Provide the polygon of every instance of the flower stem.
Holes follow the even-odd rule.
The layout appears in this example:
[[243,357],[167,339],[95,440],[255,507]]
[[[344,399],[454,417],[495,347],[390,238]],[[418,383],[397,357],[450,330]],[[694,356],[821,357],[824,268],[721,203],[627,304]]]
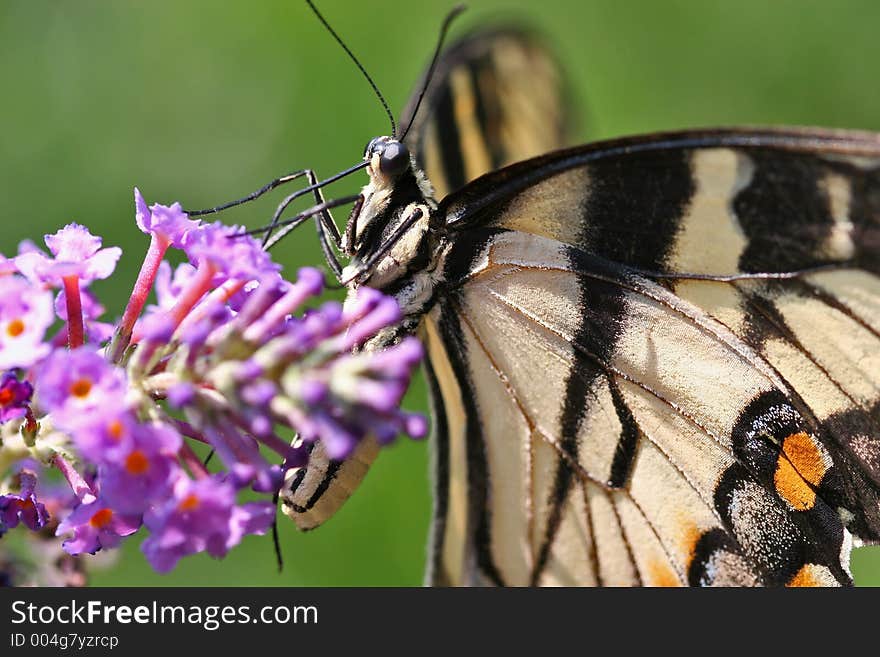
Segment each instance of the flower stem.
[[53,458],[53,463],[63,475],[81,502],[86,503],[95,500],[95,494],[91,488],[71,464],[58,453]]
[[169,418],[171,422],[176,428],[181,435],[195,440],[202,443],[210,445],[210,441],[189,423],[175,418]]
[[79,278],[75,275],[71,275],[63,277],[67,314],[68,336],[68,345],[71,350],[84,345],[84,324],[82,310],[82,302],[80,293]]
[[159,267],[170,244],[167,238],[161,237],[154,233],[151,237],[150,245],[146,254],[122,318],[107,352],[107,357],[110,362],[118,363],[131,341],[133,327],[142,310],[154,283]]
[[200,261],[196,273],[190,282],[188,286],[179,297],[177,303],[168,311],[168,315],[173,319],[175,327],[179,325],[196,304],[211,288],[211,282],[216,272],[216,268],[211,264],[205,261]]
[[307,464],[308,458],[308,453],[306,449],[299,447],[294,447],[290,444],[282,440],[274,434],[257,436],[257,440],[284,458],[286,467],[301,467]]
[[210,475],[207,469],[187,442],[183,442],[178,454],[181,460],[187,467],[196,479],[202,479]]
[[220,304],[225,303],[245,286],[246,282],[238,280],[228,280],[218,287],[211,291],[205,299],[196,307],[192,308],[187,316],[181,320],[179,328],[185,330],[205,317],[208,310],[216,304]]

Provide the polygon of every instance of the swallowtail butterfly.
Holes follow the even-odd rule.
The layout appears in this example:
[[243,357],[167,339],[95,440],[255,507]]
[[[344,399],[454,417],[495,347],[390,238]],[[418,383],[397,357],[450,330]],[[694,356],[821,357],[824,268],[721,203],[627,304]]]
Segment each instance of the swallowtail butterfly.
[[[850,585],[850,548],[880,538],[880,135],[817,129],[720,129],[646,135],[564,149],[568,123],[564,84],[552,57],[537,38],[520,30],[498,29],[473,33],[443,52],[404,115],[402,135],[371,140],[360,165],[370,177],[360,196],[324,203],[320,184],[309,171],[318,224],[330,265],[351,290],[367,284],[397,298],[406,315],[402,325],[377,337],[368,348],[379,348],[414,332],[424,341],[433,406],[433,516],[427,582],[439,585]],[[321,524],[348,498],[368,469],[378,449],[367,441],[347,461],[333,462],[316,446],[308,469],[291,472],[281,493],[285,511],[305,530]],[[345,233],[337,233],[328,209],[355,202]],[[335,240],[350,260],[343,270],[330,245]]]

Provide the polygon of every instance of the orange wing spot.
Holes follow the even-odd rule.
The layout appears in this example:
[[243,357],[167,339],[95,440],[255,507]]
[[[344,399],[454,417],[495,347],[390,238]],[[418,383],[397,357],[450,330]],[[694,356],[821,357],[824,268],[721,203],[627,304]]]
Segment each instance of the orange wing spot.
[[794,508],[800,510],[809,510],[815,505],[816,493],[810,486],[818,486],[827,470],[821,451],[813,439],[805,431],[789,435],[784,441],[774,476],[774,482],[777,492]]
[[786,586],[791,587],[823,587],[838,584],[834,577],[826,567],[815,564],[805,564],[789,581]]
[[814,440],[813,440],[805,431],[788,436],[783,443],[783,451],[794,466],[804,479],[814,486],[818,486],[827,470],[822,453]]
[[648,563],[647,570],[647,585],[657,587],[680,587],[682,585],[678,577],[672,570],[667,563],[655,560]]

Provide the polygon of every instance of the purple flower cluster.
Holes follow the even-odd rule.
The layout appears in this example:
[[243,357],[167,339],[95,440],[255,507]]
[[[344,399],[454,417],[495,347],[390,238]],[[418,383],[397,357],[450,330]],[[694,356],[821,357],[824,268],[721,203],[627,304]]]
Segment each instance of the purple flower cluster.
[[[136,225],[150,236],[150,244],[127,306],[115,326],[100,321],[104,309],[88,286],[111,275],[122,252],[73,223],[45,239],[49,254],[25,243],[15,258],[0,257],[0,474],[0,535],[19,525],[64,536],[63,549],[72,556],[117,547],[124,537],[145,529],[142,549],[155,570],[167,573],[184,556],[202,551],[221,558],[247,534],[264,534],[275,519],[272,498],[288,469],[307,464],[310,444],[321,440],[332,458],[344,458],[366,437],[385,445],[401,433],[420,438],[427,432],[424,418],[398,409],[422,350],[413,337],[387,348],[375,335],[401,319],[396,302],[366,287],[352,293],[346,305],[330,302],[307,308],[324,289],[320,271],[304,268],[289,282],[257,242],[234,227],[193,221],[177,205],[148,205],[135,189]],[[38,474],[19,463],[37,463],[58,469],[70,487],[67,494],[38,495]],[[210,445],[223,467],[211,473],[192,449],[192,441]],[[169,249],[181,249],[189,261],[173,270],[164,258]],[[237,497],[246,488],[265,498],[240,504]],[[155,290],[157,303],[146,305]]]

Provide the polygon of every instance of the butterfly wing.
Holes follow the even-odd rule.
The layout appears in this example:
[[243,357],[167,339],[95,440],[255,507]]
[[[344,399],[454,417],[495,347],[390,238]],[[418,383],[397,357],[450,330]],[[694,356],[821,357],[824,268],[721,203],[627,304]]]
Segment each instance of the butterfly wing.
[[572,131],[567,90],[557,63],[539,37],[530,32],[514,28],[480,29],[452,45],[438,62],[417,114],[413,116],[425,78],[419,82],[404,113],[403,126],[413,123],[405,141],[433,186],[436,198],[441,199],[483,174],[509,164],[563,147]]
[[443,265],[447,288],[422,325],[435,410],[435,508],[428,580],[436,584],[770,584],[850,584],[849,553],[853,541],[876,542],[880,534],[880,142],[876,135],[814,131],[729,131],[656,136],[612,142],[553,154],[485,176],[440,204],[456,237]]

